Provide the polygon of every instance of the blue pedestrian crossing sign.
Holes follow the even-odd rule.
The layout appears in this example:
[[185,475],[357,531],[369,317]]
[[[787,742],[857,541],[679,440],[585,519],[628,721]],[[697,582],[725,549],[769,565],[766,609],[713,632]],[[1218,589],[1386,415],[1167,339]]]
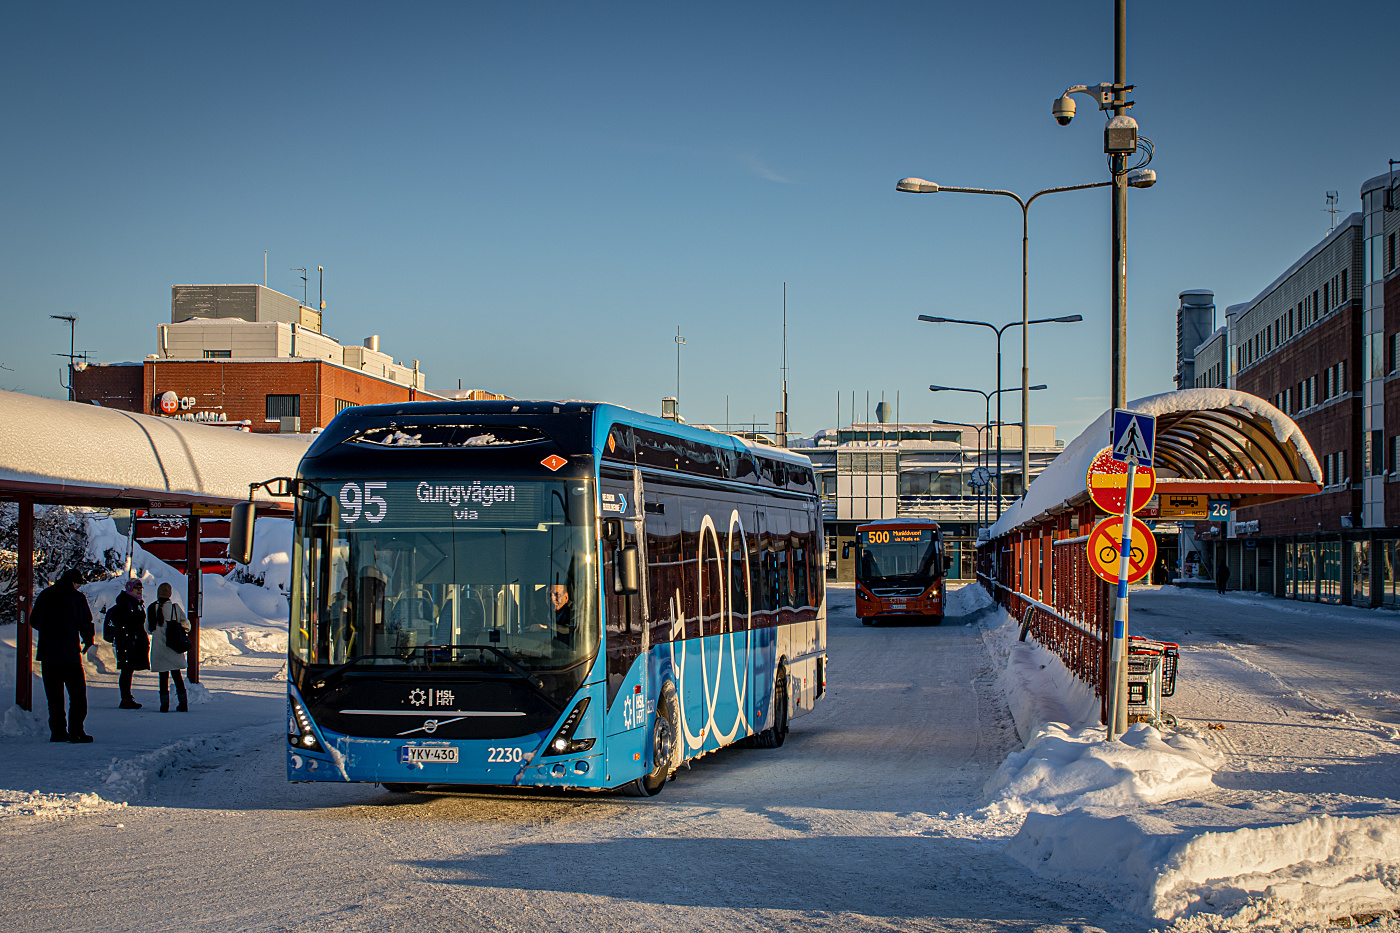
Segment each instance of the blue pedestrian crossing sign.
[[1151,465],[1153,460],[1155,437],[1155,416],[1115,408],[1113,413],[1112,458],[1121,462],[1136,462],[1143,465]]

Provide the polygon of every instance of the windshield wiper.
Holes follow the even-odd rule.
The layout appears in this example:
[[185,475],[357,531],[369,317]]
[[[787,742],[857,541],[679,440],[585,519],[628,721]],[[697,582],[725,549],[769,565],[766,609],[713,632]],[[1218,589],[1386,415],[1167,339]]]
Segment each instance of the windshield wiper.
[[527,670],[512,660],[504,649],[491,645],[463,644],[449,645],[417,645],[406,654],[378,654],[358,656],[327,671],[318,678],[315,684],[316,689],[323,689],[329,681],[361,661],[375,659],[390,659],[406,661],[419,651],[466,649],[491,652],[497,656],[525,686],[558,711],[564,713],[564,707],[545,691],[542,683]]
[[420,649],[447,649],[451,650],[466,649],[492,652],[523,681],[527,687],[559,712],[564,712],[564,706],[559,703],[544,690],[543,683],[528,671],[510,658],[508,652],[503,649],[493,645],[465,644],[453,644],[449,645],[430,645],[416,646]]
[[357,656],[327,671],[318,678],[315,685],[318,689],[324,687],[330,679],[339,675],[352,666],[364,660],[381,659],[407,660],[408,656],[401,654],[373,654]]

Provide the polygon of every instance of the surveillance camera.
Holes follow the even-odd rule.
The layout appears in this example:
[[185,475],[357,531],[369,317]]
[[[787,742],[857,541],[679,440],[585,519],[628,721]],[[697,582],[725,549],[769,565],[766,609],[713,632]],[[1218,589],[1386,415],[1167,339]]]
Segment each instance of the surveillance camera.
[[1052,108],[1052,112],[1057,121],[1061,125],[1068,125],[1074,117],[1076,110],[1076,106],[1074,100],[1067,95],[1056,99]]

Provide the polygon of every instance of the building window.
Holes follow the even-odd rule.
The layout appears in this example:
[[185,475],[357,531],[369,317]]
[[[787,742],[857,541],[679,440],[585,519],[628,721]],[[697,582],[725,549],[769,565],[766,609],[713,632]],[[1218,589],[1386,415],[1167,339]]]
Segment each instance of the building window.
[[217,350],[205,349],[203,352],[203,358],[208,359],[226,359],[231,358],[231,350]]
[[1396,233],[1392,232],[1387,236],[1386,245],[1386,270],[1387,274],[1395,269],[1396,261]]
[[1349,300],[1349,269],[1344,268],[1341,272],[1340,285],[1341,296],[1340,300],[1344,302]]
[[334,400],[335,406],[335,414],[338,414],[348,408],[355,407],[357,404],[346,400],[338,398]]
[[279,421],[283,417],[300,417],[300,395],[266,395],[266,420],[272,422]]

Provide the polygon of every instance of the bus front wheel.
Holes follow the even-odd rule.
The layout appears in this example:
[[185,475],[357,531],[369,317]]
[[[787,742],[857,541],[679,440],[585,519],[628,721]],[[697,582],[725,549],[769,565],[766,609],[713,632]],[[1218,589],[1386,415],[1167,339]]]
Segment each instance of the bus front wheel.
[[943,614],[924,616],[926,624],[937,626],[942,624],[944,618]]
[[653,767],[650,773],[625,785],[622,790],[629,796],[650,797],[659,793],[673,773],[678,763],[679,741],[679,712],[674,689],[669,683],[663,688],[652,730],[651,755]]
[[423,784],[390,782],[384,782],[382,785],[384,789],[392,793],[412,793],[417,791],[426,789],[427,785]]

